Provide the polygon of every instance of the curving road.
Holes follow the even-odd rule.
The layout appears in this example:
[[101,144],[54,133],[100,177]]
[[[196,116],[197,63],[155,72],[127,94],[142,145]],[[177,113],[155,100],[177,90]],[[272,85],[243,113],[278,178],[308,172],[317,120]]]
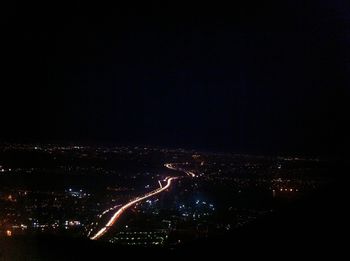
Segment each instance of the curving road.
[[110,228],[120,217],[125,211],[137,203],[148,198],[156,195],[164,191],[170,187],[172,183],[173,180],[177,179],[177,177],[167,177],[166,179],[167,183],[164,187],[159,181],[160,186],[161,187],[157,189],[153,191],[152,191],[141,197],[139,197],[131,201],[120,208],[119,208],[107,223],[104,227],[97,232],[94,236],[90,237],[91,240],[96,240],[103,236]]
[[178,168],[174,166],[177,163],[168,163],[164,164],[165,167],[169,169],[177,171],[181,171],[185,173],[189,176],[194,177],[196,177],[195,173],[192,172],[181,168]]

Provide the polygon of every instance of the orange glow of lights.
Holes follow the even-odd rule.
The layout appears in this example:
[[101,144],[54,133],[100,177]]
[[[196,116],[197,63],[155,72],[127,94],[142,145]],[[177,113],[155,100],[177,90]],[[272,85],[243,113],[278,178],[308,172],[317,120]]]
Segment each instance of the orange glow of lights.
[[166,190],[170,187],[173,180],[178,179],[175,177],[170,177],[172,178],[168,178],[167,183],[166,185],[148,193],[145,195],[141,197],[137,197],[137,198],[131,201],[120,208],[114,214],[104,227],[97,232],[94,236],[90,237],[91,240],[95,240],[100,238],[101,237],[107,232],[110,227],[114,225],[114,224],[124,212],[128,209],[133,206],[136,207],[135,205],[141,201],[150,197],[158,194]]

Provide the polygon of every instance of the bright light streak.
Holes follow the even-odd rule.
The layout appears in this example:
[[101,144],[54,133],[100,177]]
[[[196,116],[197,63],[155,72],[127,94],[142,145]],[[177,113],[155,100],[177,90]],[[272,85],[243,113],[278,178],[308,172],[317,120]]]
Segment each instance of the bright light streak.
[[172,170],[180,171],[185,172],[188,176],[195,177],[196,177],[195,173],[191,172],[192,171],[187,171],[180,168],[177,168],[173,166],[175,164],[168,163],[163,165],[165,166],[165,167]]
[[97,232],[94,236],[90,237],[91,240],[95,240],[98,239],[104,235],[108,230],[119,218],[127,209],[139,202],[145,199],[158,194],[164,191],[170,187],[173,180],[177,179],[177,177],[172,177],[167,180],[167,184],[163,187],[157,189],[153,191],[148,193],[144,196],[143,197],[139,197],[133,200],[126,204],[115,212],[115,213],[112,217],[102,229]]

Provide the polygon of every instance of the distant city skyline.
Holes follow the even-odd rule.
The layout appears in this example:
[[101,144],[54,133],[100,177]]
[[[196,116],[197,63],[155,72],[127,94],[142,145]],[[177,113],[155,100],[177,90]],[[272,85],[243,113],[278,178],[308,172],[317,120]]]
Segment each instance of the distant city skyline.
[[330,175],[329,171],[334,168],[334,163],[317,159],[310,159],[291,157],[273,157],[232,154],[204,153],[181,149],[134,146],[87,146],[56,144],[6,144],[0,146],[0,236],[8,238],[32,237],[42,235],[53,236],[64,236],[86,240],[107,242],[121,246],[163,247],[167,249],[189,243],[199,238],[222,237],[243,227],[247,227],[257,219],[268,216],[295,201],[324,188],[335,176]]
[[204,260],[221,256],[246,259],[254,255],[269,259],[318,257],[342,260],[348,222],[344,214],[348,206],[347,157],[349,135],[347,107],[350,87],[350,0],[319,0],[225,1],[122,1],[36,1],[5,1],[1,2],[0,84],[0,260],[111,260],[120,257],[152,257]]

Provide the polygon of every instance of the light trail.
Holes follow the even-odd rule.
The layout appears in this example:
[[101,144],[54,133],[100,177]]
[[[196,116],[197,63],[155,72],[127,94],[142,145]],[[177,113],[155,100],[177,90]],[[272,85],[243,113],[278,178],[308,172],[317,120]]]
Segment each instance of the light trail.
[[177,168],[173,166],[175,163],[174,164],[170,163],[167,163],[163,165],[165,166],[165,167],[169,169],[177,171],[181,171],[185,173],[189,176],[194,177],[196,177],[196,174],[190,171],[185,170],[181,168]]
[[193,172],[189,171],[184,171],[186,174],[192,177],[196,177],[196,176]]
[[177,177],[172,177],[167,179],[167,181],[166,185],[148,193],[142,197],[138,197],[135,199],[126,204],[119,209],[115,213],[103,228],[98,231],[94,236],[90,237],[91,240],[96,240],[103,236],[110,228],[120,217],[127,209],[139,202],[143,200],[158,194],[164,191],[170,187],[172,183],[173,180],[177,179]]
[[[94,236],[90,237],[91,240],[96,240],[103,236],[114,224],[127,209],[139,202],[153,196],[158,194],[164,191],[170,187],[173,180],[177,179],[177,177],[167,177],[162,181],[167,182],[165,186],[162,185],[161,181],[158,181],[160,187],[154,191],[150,192],[145,195],[141,197],[138,197],[123,206],[117,210],[111,218],[104,227],[97,232]],[[174,167],[175,163],[168,163],[164,164],[164,166],[169,169],[186,173],[188,176],[192,177],[196,177],[195,173],[194,173],[190,171],[179,168]],[[109,211],[105,211],[100,217],[104,214],[108,212]],[[114,209],[118,206],[114,207],[112,208]],[[113,209],[108,209],[111,210]]]

